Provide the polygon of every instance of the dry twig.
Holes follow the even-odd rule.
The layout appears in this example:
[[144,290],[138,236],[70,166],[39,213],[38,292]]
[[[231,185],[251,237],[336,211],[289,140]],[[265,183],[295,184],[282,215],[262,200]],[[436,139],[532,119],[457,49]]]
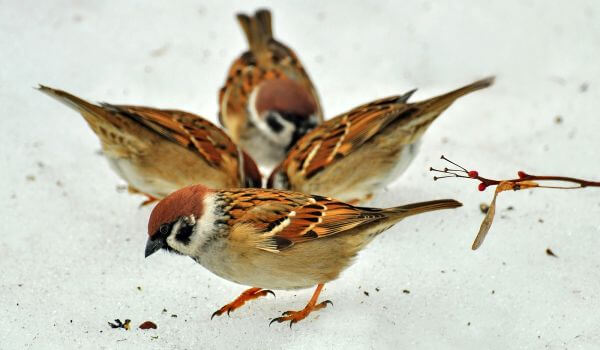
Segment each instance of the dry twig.
[[[471,248],[475,250],[481,246],[492,224],[495,213],[495,206],[498,193],[509,190],[515,191],[524,189],[541,188],[564,189],[578,189],[586,187],[600,187],[600,182],[585,180],[571,177],[559,176],[545,176],[533,175],[520,171],[517,172],[518,178],[506,180],[496,180],[483,177],[475,170],[468,171],[463,167],[442,155],[441,159],[447,161],[458,169],[447,168],[441,169],[430,168],[430,171],[445,174],[440,176],[434,176],[434,180],[453,177],[479,180],[478,191],[484,191],[487,187],[496,186],[494,196],[478,233]],[[549,181],[555,181],[575,184],[575,186],[565,186],[541,185],[540,182],[547,182]]]

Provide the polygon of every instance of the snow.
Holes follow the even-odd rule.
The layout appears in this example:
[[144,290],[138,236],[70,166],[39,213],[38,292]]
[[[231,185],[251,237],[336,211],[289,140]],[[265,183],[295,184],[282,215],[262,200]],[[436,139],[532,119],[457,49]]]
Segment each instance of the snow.
[[[0,214],[4,231],[0,243],[0,349],[62,349],[327,348],[503,349],[512,348],[600,348],[600,253],[600,191],[593,188],[573,191],[539,190],[500,194],[496,220],[482,248],[474,253],[469,249],[483,216],[478,204],[491,201],[492,191],[477,192],[475,182],[457,179],[432,182],[429,166],[442,166],[441,153],[487,177],[510,178],[518,171],[598,179],[600,108],[600,4],[596,1],[551,2],[544,1],[374,2],[178,1],[3,1],[0,16],[0,104],[2,108],[0,148]],[[419,88],[412,100],[424,99],[491,74],[498,76],[495,86],[459,99],[426,133],[419,155],[405,174],[371,205],[386,206],[444,197],[462,200],[464,208],[409,218],[375,240],[339,279],[326,285],[321,298],[333,300],[335,306],[316,312],[290,330],[285,324],[267,324],[284,310],[303,308],[313,291],[275,291],[278,298],[266,297],[252,302],[230,315],[209,320],[213,311],[236,297],[245,287],[218,278],[189,259],[160,253],[144,260],[145,228],[150,208],[137,208],[143,198],[118,190],[124,185],[98,153],[99,142],[80,116],[32,88],[41,83],[66,90],[89,100],[176,108],[196,112],[216,122],[217,94],[230,62],[246,47],[233,13],[254,10],[261,5],[273,9],[276,35],[297,51],[316,84],[328,117],[370,100]],[[133,330],[111,329],[107,321],[131,319]],[[159,329],[142,331],[136,327],[147,319],[157,323]],[[544,253],[550,247],[557,259]]]

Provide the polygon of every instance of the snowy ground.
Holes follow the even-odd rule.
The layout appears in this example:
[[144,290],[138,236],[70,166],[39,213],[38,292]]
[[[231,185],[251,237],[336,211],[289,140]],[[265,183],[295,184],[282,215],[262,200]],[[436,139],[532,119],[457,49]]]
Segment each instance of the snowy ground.
[[[539,190],[501,195],[496,220],[484,247],[473,253],[469,248],[482,218],[478,204],[491,201],[492,192],[477,193],[475,182],[455,180],[433,183],[428,167],[439,165],[442,153],[491,177],[512,177],[517,170],[599,179],[600,81],[600,4],[596,1],[572,1],[562,7],[546,1],[447,2],[262,2],[180,1],[173,7],[162,1],[0,1],[0,104],[3,116],[0,120],[0,213],[4,229],[0,245],[0,349],[85,349],[312,348],[329,347],[363,348],[480,349],[592,349],[600,347],[600,189],[568,191]],[[420,155],[406,173],[372,204],[382,206],[453,196],[466,204],[461,209],[406,220],[376,240],[340,279],[327,285],[323,295],[336,305],[314,314],[291,329],[281,323],[268,327],[268,320],[284,310],[302,308],[313,291],[277,292],[277,296],[256,301],[227,317],[210,320],[210,314],[245,288],[217,278],[190,260],[161,253],[144,260],[145,228],[150,208],[137,209],[142,198],[117,190],[124,184],[109,168],[99,152],[98,141],[79,115],[33,89],[40,82],[92,100],[180,108],[216,120],[217,94],[231,60],[246,47],[233,13],[263,5],[273,8],[276,35],[297,50],[321,94],[326,113],[330,117],[366,101],[418,87],[417,101],[491,74],[498,75],[496,86],[461,99],[428,130]],[[132,320],[133,330],[110,329],[106,323],[116,318]],[[158,324],[158,330],[142,331],[136,326],[149,319]],[[545,255],[550,247],[559,258]]]

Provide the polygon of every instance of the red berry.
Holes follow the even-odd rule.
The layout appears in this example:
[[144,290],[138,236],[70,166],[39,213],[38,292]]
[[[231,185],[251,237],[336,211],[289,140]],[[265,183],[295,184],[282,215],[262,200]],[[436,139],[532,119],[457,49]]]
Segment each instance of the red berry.
[[478,186],[478,190],[480,191],[484,191],[487,187],[488,186],[484,183],[480,183]]
[[468,172],[468,176],[471,178],[477,178],[478,176],[478,172],[474,170],[472,170]]
[[523,179],[524,178],[528,176],[528,174],[526,174],[526,173],[522,171],[518,171],[518,174],[519,178]]

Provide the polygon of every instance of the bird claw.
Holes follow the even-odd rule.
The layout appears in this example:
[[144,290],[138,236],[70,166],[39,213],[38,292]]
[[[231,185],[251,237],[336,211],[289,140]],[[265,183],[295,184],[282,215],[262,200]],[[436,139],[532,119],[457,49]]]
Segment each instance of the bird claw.
[[270,327],[272,323],[277,322],[281,323],[281,322],[285,321],[283,319],[283,317],[279,317],[272,319],[269,324],[269,328]]
[[274,318],[270,321],[269,326],[275,322],[281,323],[286,321],[290,321],[289,327],[292,328],[292,325],[298,322],[303,319],[307,316],[312,312],[324,308],[328,305],[333,305],[332,301],[326,300],[314,306],[308,306],[304,309],[299,311],[286,311],[282,313],[282,316]]
[[290,321],[289,326],[291,330],[293,324],[297,323],[300,320],[292,319],[291,320],[287,317],[278,317],[273,319],[272,319],[269,324],[269,328],[270,327],[272,323],[276,322],[281,323],[289,320]]
[[275,293],[270,290],[262,290],[259,288],[250,288],[242,293],[241,295],[232,302],[224,306],[212,314],[211,321],[215,316],[219,316],[226,312],[229,317],[231,312],[234,311],[246,303],[246,301],[253,300],[271,293],[275,298]]

